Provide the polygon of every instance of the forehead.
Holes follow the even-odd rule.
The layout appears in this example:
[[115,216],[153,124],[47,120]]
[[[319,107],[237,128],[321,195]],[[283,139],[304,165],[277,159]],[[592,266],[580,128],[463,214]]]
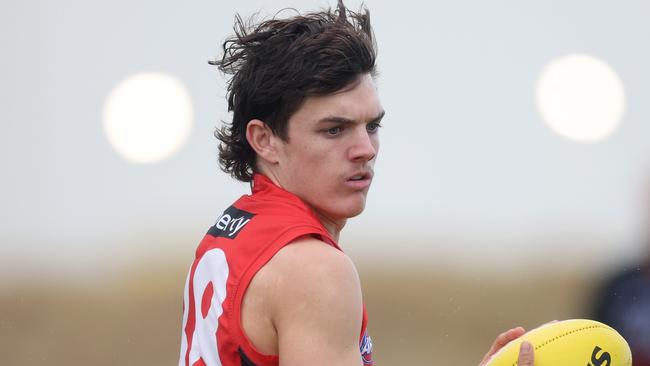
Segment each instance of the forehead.
[[383,109],[377,93],[375,82],[370,75],[363,75],[359,80],[347,88],[329,95],[307,97],[300,108],[299,108],[289,120],[301,121],[301,126],[306,122],[310,122],[314,123],[319,120],[329,117],[340,117],[361,122],[371,120],[375,118],[382,113]]

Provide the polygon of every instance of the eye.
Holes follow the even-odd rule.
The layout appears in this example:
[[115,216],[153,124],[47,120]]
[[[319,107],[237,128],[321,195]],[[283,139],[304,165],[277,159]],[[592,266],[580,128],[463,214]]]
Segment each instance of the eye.
[[343,129],[342,127],[333,127],[325,130],[325,133],[330,136],[336,136],[342,133]]
[[366,128],[368,132],[373,133],[377,132],[380,127],[383,127],[379,124],[381,123],[374,122],[367,124]]

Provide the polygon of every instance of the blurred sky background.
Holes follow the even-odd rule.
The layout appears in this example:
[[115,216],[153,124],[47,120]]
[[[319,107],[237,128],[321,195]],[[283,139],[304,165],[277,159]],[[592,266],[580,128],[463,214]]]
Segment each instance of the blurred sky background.
[[[359,268],[378,364],[477,364],[496,334],[517,324],[529,328],[549,320],[591,316],[594,291],[617,266],[634,267],[640,254],[648,251],[646,236],[650,199],[650,96],[649,3],[644,1],[401,1],[367,0],[378,44],[379,93],[387,113],[380,133],[382,145],[365,213],[349,222],[340,240]],[[202,1],[3,1],[0,16],[0,164],[0,363],[10,365],[70,365],[82,360],[93,365],[173,365],[178,358],[182,286],[198,242],[224,208],[249,188],[218,170],[215,128],[228,118],[225,100],[226,78],[206,62],[221,56],[221,44],[231,32],[235,13],[268,18],[286,6],[303,11],[335,6],[334,0]],[[123,121],[107,111],[118,104],[153,107],[155,118],[135,118],[142,131],[124,132],[118,140],[140,139],[137,148],[180,136],[167,158],[151,163],[134,163],[123,157],[107,127]],[[121,93],[124,82],[144,73],[158,73],[174,79],[189,98],[158,100],[166,89],[159,83],[147,92]],[[549,120],[548,100],[571,111],[561,124],[581,123],[571,136]],[[172,107],[186,103],[186,128],[169,130]],[[586,143],[574,135],[594,132],[601,119],[610,124],[606,132]],[[592,61],[558,73],[548,71],[577,57]],[[356,10],[361,2],[349,0],[346,5]],[[560,98],[574,89],[574,100]]]
[[[650,52],[645,45],[650,34],[647,1],[468,1],[436,2],[368,0],[379,48],[379,92],[387,113],[381,133],[382,145],[366,213],[350,221],[342,238],[343,247],[359,262],[383,268],[416,265],[491,273],[529,268],[586,268],[609,266],[637,255],[643,250],[645,189],[650,159],[650,102]],[[219,56],[221,43],[231,33],[235,12],[247,16],[257,11],[265,18],[286,7],[313,10],[335,5],[333,1],[264,0],[171,2],[167,1],[25,1],[5,1],[0,16],[1,165],[0,270],[4,281],[45,278],[88,278],[122,271],[129,266],[173,258],[189,265],[198,241],[222,210],[249,187],[229,178],[217,168],[215,128],[227,119],[224,76],[206,62]],[[161,72],[177,78],[191,95],[193,115],[190,137],[175,154],[160,162],[136,165],[120,157],[109,143],[103,128],[103,108],[110,93],[120,81],[140,72]],[[608,137],[593,143],[576,142],[554,133],[542,120],[536,102],[536,85],[544,66],[557,58],[576,53],[592,56],[610,65],[623,83],[626,107],[620,124]],[[361,2],[347,1],[348,6],[356,10]]]

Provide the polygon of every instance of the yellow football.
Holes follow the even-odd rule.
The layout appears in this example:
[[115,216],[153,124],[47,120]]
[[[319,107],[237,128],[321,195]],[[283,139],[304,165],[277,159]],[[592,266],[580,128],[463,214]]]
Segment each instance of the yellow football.
[[614,329],[597,321],[581,319],[572,319],[544,325],[528,332],[521,337],[509,343],[491,357],[485,366],[516,366],[518,357],[520,344],[524,341],[528,341],[533,345],[535,353],[535,366],[632,366],[632,358],[630,349],[624,338]]

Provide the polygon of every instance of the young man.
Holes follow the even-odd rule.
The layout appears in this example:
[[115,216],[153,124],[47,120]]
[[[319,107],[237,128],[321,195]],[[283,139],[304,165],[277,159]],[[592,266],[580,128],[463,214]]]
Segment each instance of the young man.
[[[222,169],[240,181],[251,182],[252,194],[241,197],[220,216],[200,244],[186,283],[180,365],[287,365],[340,365],[349,366],[372,365],[372,343],[367,331],[368,322],[356,268],[338,245],[339,235],[347,220],[363,212],[379,147],[378,131],[384,112],[374,84],[376,51],[367,11],[360,13],[350,12],[340,1],[336,10],[266,21],[256,26],[246,26],[238,16],[233,37],[224,43],[224,57],[213,64],[232,76],[228,88],[229,110],[233,112],[233,121],[215,134],[220,140],[220,162]],[[517,327],[498,337],[488,356],[524,332]],[[522,353],[521,366],[532,366],[532,351]]]

